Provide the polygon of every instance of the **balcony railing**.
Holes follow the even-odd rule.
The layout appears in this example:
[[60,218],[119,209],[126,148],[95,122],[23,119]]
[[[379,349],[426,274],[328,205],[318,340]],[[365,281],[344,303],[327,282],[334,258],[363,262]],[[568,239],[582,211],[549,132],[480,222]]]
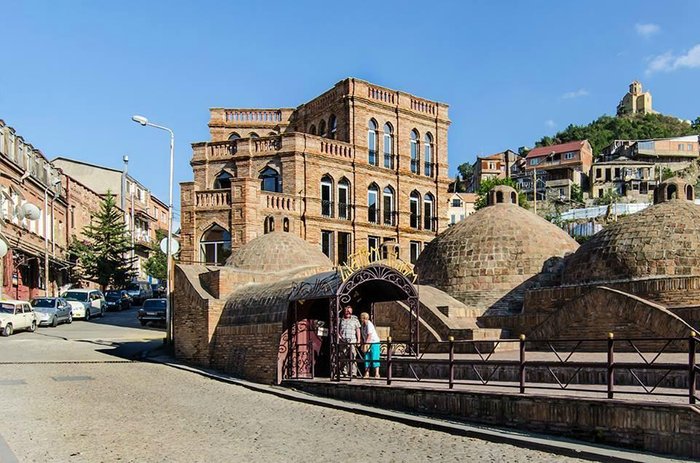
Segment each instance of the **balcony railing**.
[[383,213],[383,222],[385,225],[389,225],[393,226],[396,225],[396,220],[398,215],[398,211],[388,210],[384,210]]
[[225,207],[229,207],[231,204],[231,194],[229,190],[204,190],[202,191],[196,191],[196,196],[195,205],[198,207],[210,208]]
[[415,159],[411,159],[410,164],[411,173],[418,174],[419,172],[419,160]]
[[378,159],[377,152],[374,150],[369,150],[368,153],[368,163],[371,165],[378,165]]
[[346,203],[338,203],[338,218],[340,219],[347,220],[351,220],[351,205]]
[[379,223],[379,212],[376,207],[377,206],[370,206],[368,209],[368,222],[373,223]]
[[326,217],[331,218],[334,216],[334,202],[332,201],[326,200],[322,200],[321,203],[321,212],[322,216]]
[[291,195],[280,193],[264,192],[261,197],[262,207],[269,209],[272,209],[286,211],[296,211],[296,199]]
[[393,169],[394,167],[393,157],[391,153],[384,153],[384,167],[386,168]]
[[421,214],[411,213],[410,216],[410,227],[413,228],[418,229],[420,228],[421,220]]
[[425,175],[431,177],[433,176],[434,164],[429,162],[424,162],[424,171]]
[[437,221],[437,217],[431,216],[426,216],[424,217],[424,221],[423,228],[426,230],[435,231],[435,225]]

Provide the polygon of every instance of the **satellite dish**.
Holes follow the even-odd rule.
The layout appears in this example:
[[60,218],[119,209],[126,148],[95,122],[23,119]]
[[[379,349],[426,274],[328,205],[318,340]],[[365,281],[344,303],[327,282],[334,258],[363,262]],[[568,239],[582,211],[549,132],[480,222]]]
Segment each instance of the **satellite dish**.
[[[180,247],[178,241],[173,238],[171,238],[171,254],[174,255],[179,251]],[[163,253],[167,254],[167,238],[163,238],[160,243],[160,248]]]
[[7,242],[3,239],[0,239],[0,258],[1,258],[5,257],[8,251],[8,246]]
[[[23,213],[23,218],[26,218],[30,220],[37,220],[41,217],[41,212],[38,207],[30,203],[26,203],[20,208]],[[19,218],[19,213],[18,216]]]

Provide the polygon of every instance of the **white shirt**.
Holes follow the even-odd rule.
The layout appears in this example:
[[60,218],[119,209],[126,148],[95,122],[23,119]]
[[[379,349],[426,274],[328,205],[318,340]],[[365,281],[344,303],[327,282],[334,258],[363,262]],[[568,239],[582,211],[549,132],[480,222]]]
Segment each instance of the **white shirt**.
[[380,339],[376,331],[374,324],[368,320],[367,323],[362,325],[362,336],[365,343],[379,343]]

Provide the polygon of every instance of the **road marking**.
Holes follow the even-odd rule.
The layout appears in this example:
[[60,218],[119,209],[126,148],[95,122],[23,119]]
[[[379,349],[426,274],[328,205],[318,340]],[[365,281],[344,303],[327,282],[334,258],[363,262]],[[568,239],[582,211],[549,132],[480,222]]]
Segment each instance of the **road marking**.
[[94,380],[94,378],[89,376],[57,376],[51,378],[55,381],[87,381]]
[[0,462],[7,463],[19,463],[18,459],[12,451],[2,436],[0,434]]
[[0,380],[0,386],[11,385],[22,385],[26,384],[26,381],[22,379],[8,379],[4,380]]

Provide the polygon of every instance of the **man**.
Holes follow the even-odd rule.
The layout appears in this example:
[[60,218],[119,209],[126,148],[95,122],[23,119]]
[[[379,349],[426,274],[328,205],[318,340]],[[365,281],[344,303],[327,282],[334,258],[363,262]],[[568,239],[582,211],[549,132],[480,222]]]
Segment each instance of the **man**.
[[348,376],[350,370],[355,377],[357,370],[357,365],[354,361],[356,356],[356,345],[360,339],[360,331],[361,325],[357,317],[353,313],[352,306],[346,305],[343,310],[343,317],[340,321],[339,333],[340,337],[340,351],[339,353],[341,361],[352,360],[352,368],[348,370],[348,364],[343,362],[343,375]]

